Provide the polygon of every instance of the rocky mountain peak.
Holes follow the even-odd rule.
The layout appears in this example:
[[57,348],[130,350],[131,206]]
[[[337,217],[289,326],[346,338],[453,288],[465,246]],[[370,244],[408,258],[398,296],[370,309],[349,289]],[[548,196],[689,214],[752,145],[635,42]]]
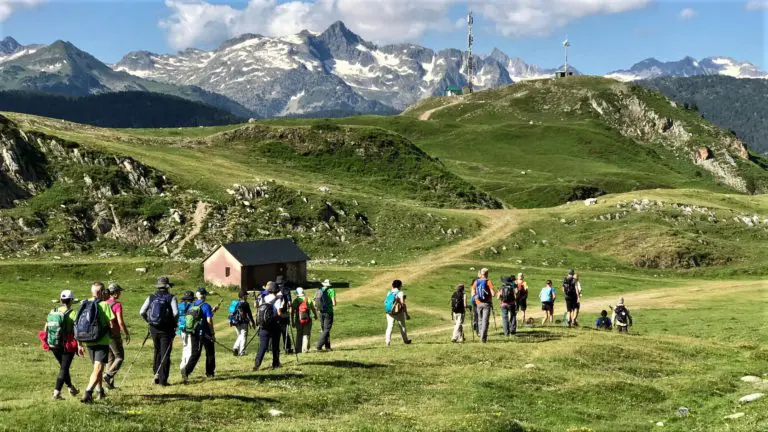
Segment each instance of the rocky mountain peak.
[[264,35],[250,33],[246,33],[233,38],[227,40],[220,45],[217,49],[217,51],[221,51],[249,40],[253,39],[257,39],[264,38]]
[[24,47],[12,37],[8,36],[1,40],[0,41],[0,54],[11,54],[16,52]]

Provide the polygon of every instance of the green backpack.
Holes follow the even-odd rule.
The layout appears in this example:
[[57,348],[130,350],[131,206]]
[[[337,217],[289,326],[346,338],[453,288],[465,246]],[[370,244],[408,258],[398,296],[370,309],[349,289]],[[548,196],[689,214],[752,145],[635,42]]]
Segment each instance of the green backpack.
[[50,349],[62,349],[66,343],[67,337],[67,333],[66,316],[72,311],[68,308],[65,312],[61,312],[58,308],[54,308],[47,316],[46,337],[46,342]]
[[184,327],[183,331],[187,334],[198,334],[200,330],[202,323],[203,313],[201,308],[202,304],[195,306],[196,305],[191,305],[187,308],[184,321]]

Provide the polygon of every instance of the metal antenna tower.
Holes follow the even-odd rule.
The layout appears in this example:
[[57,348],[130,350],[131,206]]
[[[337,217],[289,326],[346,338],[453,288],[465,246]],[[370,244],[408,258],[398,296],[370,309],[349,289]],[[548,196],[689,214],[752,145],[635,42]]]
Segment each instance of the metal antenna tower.
[[565,75],[567,78],[568,74],[568,49],[571,45],[567,37],[563,42],[563,46],[565,51],[565,60],[564,69]]
[[468,88],[469,93],[473,93],[473,80],[474,68],[472,50],[473,45],[474,41],[473,36],[473,14],[470,6],[467,18],[468,31],[467,42],[467,66]]

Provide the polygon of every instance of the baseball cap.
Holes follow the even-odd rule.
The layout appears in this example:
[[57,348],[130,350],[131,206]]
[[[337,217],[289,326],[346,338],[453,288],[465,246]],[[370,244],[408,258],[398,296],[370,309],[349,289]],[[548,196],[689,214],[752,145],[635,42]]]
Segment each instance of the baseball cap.
[[305,293],[304,294],[304,289],[302,287],[298,287],[297,289],[296,287],[296,293],[298,297],[303,297]]
[[115,283],[111,283],[108,287],[108,290],[111,294],[120,292],[123,290],[119,285]]
[[182,296],[182,301],[190,301],[194,300],[194,293],[191,291],[185,291]]
[[74,299],[74,295],[72,291],[70,290],[63,290],[60,294],[60,300],[72,300]]
[[195,291],[199,294],[203,295],[207,295],[209,294],[206,288],[204,287],[200,287]]

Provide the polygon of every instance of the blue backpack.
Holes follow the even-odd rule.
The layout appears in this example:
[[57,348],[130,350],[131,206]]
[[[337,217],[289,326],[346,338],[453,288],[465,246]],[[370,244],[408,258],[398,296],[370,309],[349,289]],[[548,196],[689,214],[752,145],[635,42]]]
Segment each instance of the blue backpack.
[[485,302],[488,297],[487,286],[488,288],[487,279],[476,279],[476,297],[478,301]]
[[238,300],[234,300],[230,303],[229,310],[229,318],[230,324],[235,326],[248,323],[247,313],[245,311],[244,302]]
[[77,314],[74,327],[74,338],[78,341],[84,343],[93,343],[99,341],[108,331],[110,327],[102,326],[100,316],[101,312],[99,306],[99,300],[92,301],[88,300],[82,302]]
[[397,299],[397,297],[398,291],[390,291],[385,299],[384,304],[385,312],[388,314],[394,313],[393,312]]

